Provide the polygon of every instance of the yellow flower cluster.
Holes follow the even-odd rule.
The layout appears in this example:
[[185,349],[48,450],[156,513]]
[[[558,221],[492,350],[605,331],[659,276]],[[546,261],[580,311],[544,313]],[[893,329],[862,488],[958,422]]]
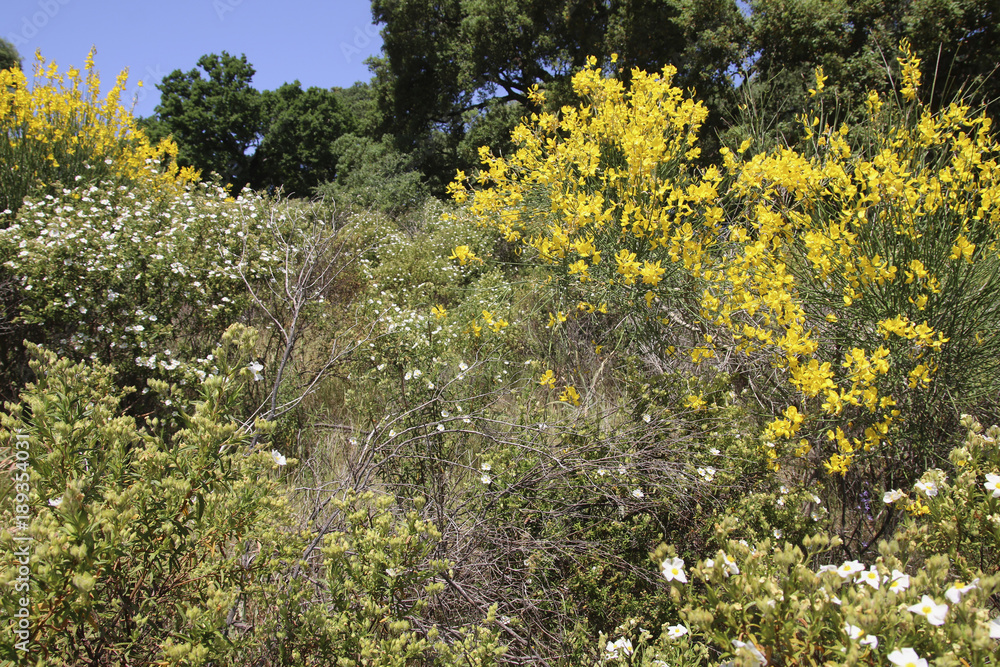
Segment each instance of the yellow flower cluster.
[[50,185],[58,181],[72,182],[78,175],[87,174],[96,180],[114,176],[129,182],[152,181],[159,187],[169,187],[196,180],[197,174],[189,169],[179,169],[175,162],[178,147],[170,140],[153,146],[138,128],[130,110],[120,101],[127,82],[127,71],[122,71],[105,97],[100,96],[100,77],[95,69],[92,52],[87,56],[84,71],[73,68],[61,74],[55,63],[46,63],[39,53],[36,57],[33,85],[29,87],[26,75],[18,68],[0,71],[0,155],[9,167],[0,178],[0,184],[11,199],[7,203],[12,209],[20,206],[20,198],[38,181]]
[[[996,310],[981,295],[998,288],[998,225],[1000,221],[1000,148],[990,132],[990,120],[957,103],[934,113],[914,101],[904,113],[875,93],[868,95],[868,125],[829,127],[819,115],[804,114],[805,144],[747,155],[752,139],[735,151],[722,149],[722,168],[695,169],[690,163],[704,108],[670,85],[672,68],[651,75],[634,70],[629,90],[592,64],[573,78],[574,91],[585,101],[578,107],[531,115],[513,132],[518,151],[506,159],[482,151],[483,170],[470,178],[461,173],[450,189],[458,201],[468,201],[474,215],[568,283],[598,285],[617,306],[651,309],[655,301],[697,300],[704,330],[691,351],[693,361],[718,360],[720,340],[742,353],[769,359],[800,397],[767,428],[765,439],[791,444],[801,455],[819,446],[830,472],[845,473],[859,453],[890,445],[890,435],[901,416],[896,404],[901,392],[929,388],[944,356],[985,360],[1000,342],[986,323]],[[919,63],[905,47],[900,62],[904,97],[914,100],[919,86]],[[676,318],[665,308],[646,317],[670,326]],[[977,311],[969,326],[957,323],[964,308]],[[818,70],[814,95],[821,96],[826,77]],[[704,332],[711,326],[727,335],[714,337]],[[550,314],[550,327],[562,320]]]
[[[473,178],[460,171],[448,190],[459,203],[471,200],[471,210],[478,219],[495,227],[508,242],[518,243],[527,256],[561,268],[562,273],[583,284],[596,280],[606,286],[642,286],[640,294],[649,305],[676,263],[697,272],[707,245],[716,238],[723,211],[717,204],[720,172],[714,169],[696,178],[686,164],[698,154],[693,142],[707,113],[703,105],[685,97],[671,83],[675,68],[667,67],[656,75],[634,70],[629,91],[617,80],[603,77],[594,60],[573,78],[574,91],[587,102],[579,108],[563,107],[559,116],[538,112],[525,119],[512,133],[517,149],[509,158],[492,156],[484,146],[480,153],[483,169]],[[614,264],[601,261],[604,248],[614,248]],[[532,97],[541,103],[543,94],[534,90]]]

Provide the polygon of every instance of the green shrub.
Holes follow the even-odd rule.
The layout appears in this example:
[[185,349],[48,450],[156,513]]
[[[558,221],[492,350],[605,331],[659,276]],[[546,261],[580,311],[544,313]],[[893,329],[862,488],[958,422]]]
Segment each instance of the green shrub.
[[[21,653],[8,640],[0,644],[4,659],[21,662],[26,656],[47,664],[202,664],[237,657],[245,641],[227,621],[236,604],[254,596],[275,565],[271,558],[280,527],[288,524],[288,509],[276,479],[268,473],[277,462],[268,453],[247,451],[250,434],[233,419],[234,403],[252,373],[247,367],[254,334],[240,327],[229,328],[214,354],[219,371],[201,382],[198,401],[173,405],[181,428],[175,430],[155,420],[145,425],[120,412],[124,390],[115,386],[111,368],[76,363],[31,346],[36,381],[26,387],[18,404],[9,403],[1,417],[0,440],[7,456],[25,450],[28,459],[18,457],[14,488],[5,488],[3,512],[3,559],[0,571],[5,636],[12,637],[21,598],[28,598],[30,615],[30,653]],[[29,589],[17,587],[19,573],[15,550],[27,536],[31,549]],[[152,383],[168,405],[179,398],[163,382]]]

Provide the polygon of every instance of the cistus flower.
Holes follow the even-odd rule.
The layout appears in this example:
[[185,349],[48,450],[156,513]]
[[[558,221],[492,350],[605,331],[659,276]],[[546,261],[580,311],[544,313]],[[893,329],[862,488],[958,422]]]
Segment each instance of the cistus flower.
[[964,584],[958,581],[952,583],[951,585],[945,593],[945,597],[954,604],[958,604],[965,593],[978,588],[979,579],[977,578],[968,584]]
[[609,660],[616,660],[621,657],[630,656],[633,652],[633,647],[630,640],[623,637],[615,641],[606,644],[606,658]]
[[897,593],[904,591],[910,586],[910,579],[908,575],[897,570],[893,570],[891,577],[891,580],[888,586],[888,590]]
[[275,463],[279,466],[285,466],[287,462],[286,457],[279,452],[276,449],[271,451],[271,456]]
[[684,560],[676,557],[664,560],[661,564],[661,571],[668,582],[677,580],[682,583],[688,582],[684,568]]
[[689,631],[687,627],[683,625],[674,625],[668,627],[667,632],[667,637],[670,639],[677,639],[689,633]]
[[928,663],[926,659],[919,657],[912,648],[901,648],[893,651],[887,656],[888,660],[893,664],[899,667],[928,667]]
[[737,640],[732,640],[732,644],[738,651],[742,649],[749,654],[754,661],[755,667],[765,667],[768,663],[766,656],[751,642],[744,642]]
[[936,626],[940,626],[944,624],[948,608],[948,604],[937,604],[929,595],[923,595],[921,599],[920,603],[908,607],[908,611],[926,617],[929,623]]
[[985,490],[992,492],[992,498],[1000,498],[1000,475],[992,473],[986,473],[986,481],[984,484]]
[[840,566],[836,570],[839,575],[843,578],[848,578],[859,572],[864,570],[864,565],[857,561],[846,561]]

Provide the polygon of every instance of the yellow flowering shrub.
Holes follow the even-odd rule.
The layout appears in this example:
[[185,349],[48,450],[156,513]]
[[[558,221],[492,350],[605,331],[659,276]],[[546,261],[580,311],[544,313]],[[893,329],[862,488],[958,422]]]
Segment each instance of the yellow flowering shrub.
[[[697,175],[689,164],[699,154],[694,142],[708,111],[702,104],[686,97],[670,83],[676,70],[669,66],[654,74],[634,70],[629,90],[619,80],[603,77],[594,58],[573,80],[574,91],[585,101],[577,108],[564,107],[559,115],[540,113],[530,115],[512,132],[517,151],[507,158],[492,156],[486,147],[480,150],[484,168],[472,178],[460,172],[448,189],[458,203],[468,201],[473,216],[493,228],[525,258],[549,268],[549,275],[587,296],[584,302],[623,304],[626,308],[646,306],[652,312],[654,298],[673,299],[678,278],[699,277],[704,253],[716,241],[724,212],[718,204],[720,173],[716,168]],[[532,98],[542,102],[543,94],[536,90]]]
[[[930,453],[942,458],[949,451],[945,435],[956,423],[955,399],[970,405],[993,390],[997,364],[997,316],[991,302],[998,290],[998,196],[997,145],[990,121],[959,101],[935,113],[915,102],[899,109],[871,93],[868,125],[855,128],[825,126],[820,113],[803,115],[807,144],[741,158],[724,152],[734,202],[725,255],[720,256],[713,288],[702,298],[703,312],[733,333],[734,341],[742,351],[767,353],[796,390],[798,400],[773,422],[767,435],[802,455],[816,447],[828,472],[845,474],[865,451],[911,461]],[[919,86],[913,57],[905,49],[900,61],[903,91]],[[886,473],[884,461],[867,473]]]
[[[916,469],[925,455],[945,456],[953,401],[973,402],[991,393],[1000,357],[997,312],[990,301],[1000,288],[997,250],[998,195],[997,146],[989,121],[960,101],[934,112],[915,100],[919,83],[915,59],[904,44],[899,60],[903,107],[872,93],[867,100],[868,120],[857,127],[828,127],[822,117],[824,75],[818,71],[812,100],[820,111],[803,113],[805,143],[752,154],[753,137],[736,150],[722,149],[722,165],[696,170],[690,163],[705,108],[671,85],[671,67],[655,74],[633,71],[630,88],[600,72],[594,60],[572,80],[581,105],[528,116],[512,134],[517,151],[505,158],[482,151],[483,169],[469,178],[460,172],[450,189],[454,198],[550,274],[550,284],[570,297],[611,303],[636,326],[637,343],[671,358],[681,335],[688,336],[690,362],[714,364],[730,373],[767,362],[776,381],[765,400],[778,405],[764,437],[776,470],[787,457],[802,457],[829,473],[844,475],[861,460],[878,480]],[[888,460],[908,463],[896,469]]]
[[81,179],[95,181],[112,177],[131,182],[150,179],[162,188],[194,180],[198,175],[188,168],[179,169],[175,162],[178,146],[167,139],[153,146],[138,128],[131,111],[120,99],[127,83],[127,71],[123,71],[105,96],[100,96],[100,75],[94,68],[94,50],[88,54],[83,72],[73,67],[61,74],[54,62],[48,63],[37,54],[33,85],[29,86],[27,76],[18,68],[0,71],[0,158],[9,168],[0,172],[0,211],[7,209],[16,212],[24,196],[40,183],[49,188],[58,182],[68,186]]

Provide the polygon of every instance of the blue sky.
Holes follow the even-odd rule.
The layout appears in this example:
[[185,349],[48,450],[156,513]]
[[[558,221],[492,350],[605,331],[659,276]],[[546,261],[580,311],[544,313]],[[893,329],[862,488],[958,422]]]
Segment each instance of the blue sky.
[[[272,89],[297,79],[306,87],[348,86],[371,78],[363,60],[379,52],[382,43],[376,26],[371,23],[370,0],[305,1],[301,0],[73,0],[1,0],[0,5],[0,35],[15,44],[24,59],[25,70],[30,74],[33,55],[38,48],[47,60],[55,60],[63,71],[71,65],[81,67],[91,46],[97,46],[96,66],[105,82],[112,82],[119,71],[129,68],[129,96],[138,95],[135,112],[139,117],[151,114],[160,96],[154,85],[173,70],[191,71],[202,54],[228,52],[234,55],[244,54],[257,71],[252,84],[259,90]],[[140,78],[146,86],[141,90],[134,85]]]

